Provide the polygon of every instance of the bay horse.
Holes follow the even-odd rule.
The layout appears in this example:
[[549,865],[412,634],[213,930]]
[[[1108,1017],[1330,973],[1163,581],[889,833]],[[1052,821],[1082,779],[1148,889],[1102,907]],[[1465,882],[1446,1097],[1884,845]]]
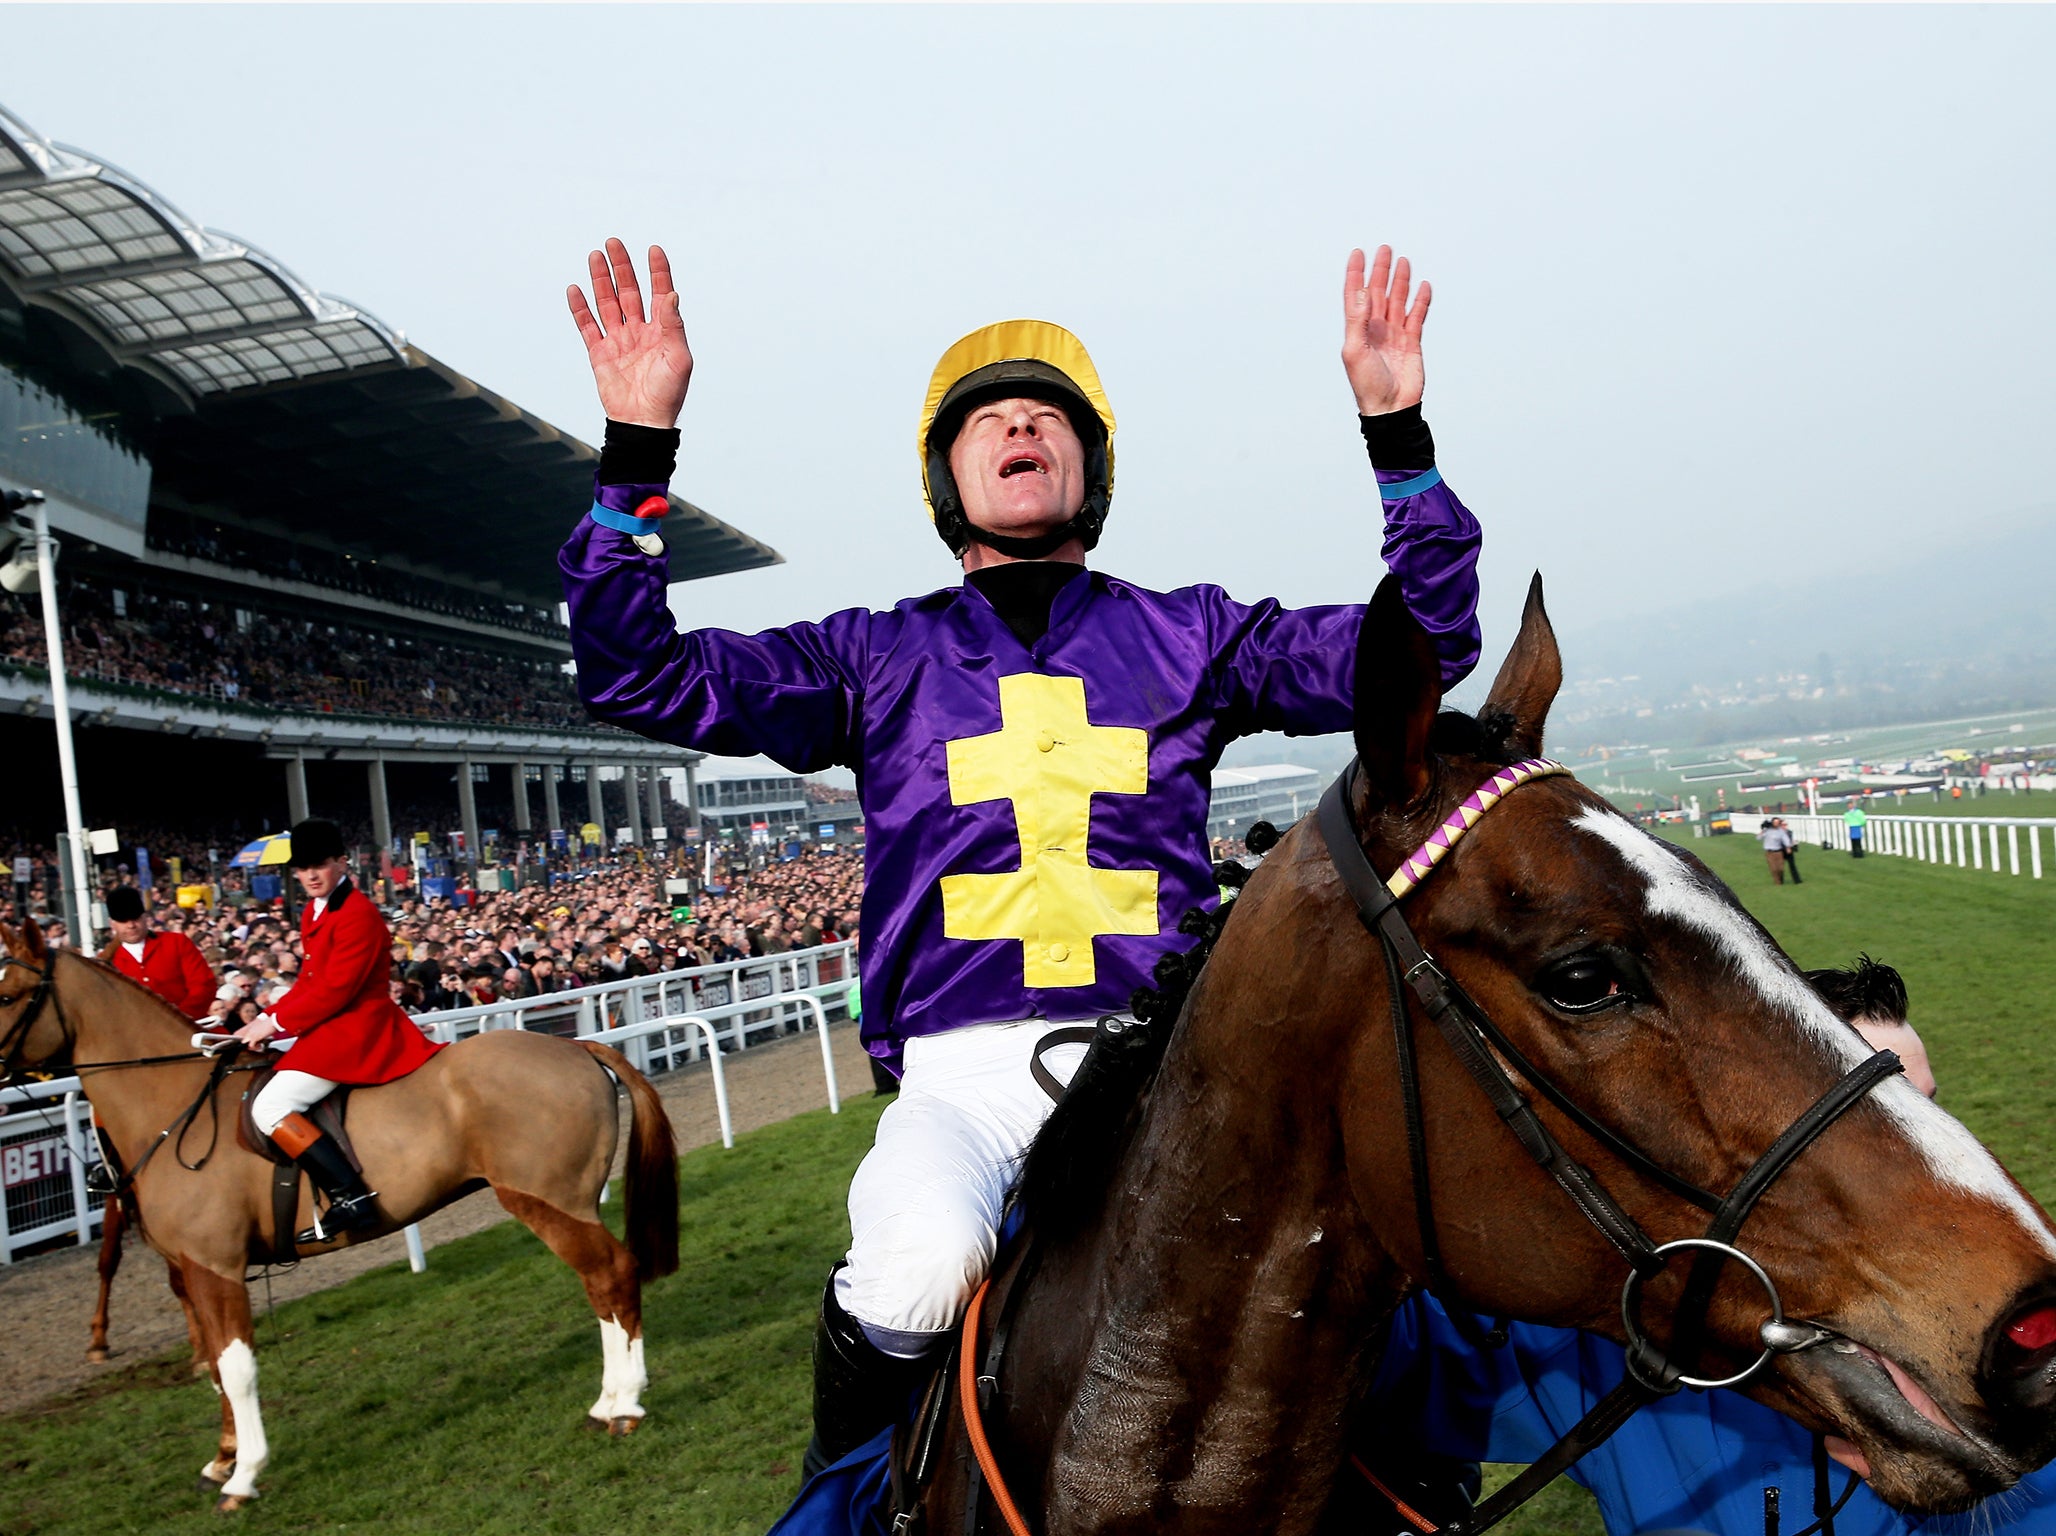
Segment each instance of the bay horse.
[[[1367,608],[1356,661],[1356,769],[1339,804],[1381,884],[1452,819],[1470,829],[1402,904],[1433,971],[1498,1027],[1483,1068],[1467,1062],[1380,950],[1314,816],[1292,829],[1248,881],[1175,1018],[1102,1034],[1029,1157],[1018,1189],[1030,1240],[1004,1252],[969,1315],[921,1509],[929,1531],[1302,1533],[1324,1529],[1353,1435],[1374,1435],[1388,1406],[1364,1400],[1388,1319],[1407,1292],[1432,1283],[1460,1308],[1629,1339],[1622,1287],[1633,1270],[1557,1179],[1530,1157],[1478,1085],[1494,1063],[1554,1142],[1651,1242],[1702,1236],[1707,1206],[1680,1191],[1730,1191],[1802,1119],[1813,1138],[1762,1191],[1739,1241],[1783,1297],[1785,1353],[1771,1353],[1764,1288],[1728,1261],[1687,1328],[1694,1262],[1652,1267],[1639,1297],[1644,1332],[1692,1335],[1692,1368],[1721,1375],[1763,1359],[1743,1390],[1808,1427],[1852,1442],[1878,1494],[1908,1512],[1953,1511],[2010,1485],[2056,1450],[2056,1228],[1967,1129],[1912,1088],[1819,1001],[1789,959],[1701,862],[1642,830],[1553,765],[1522,782],[1506,765],[1537,759],[1562,666],[1535,580],[1518,636],[1478,717],[1441,713],[1437,658],[1388,579]],[[1516,784],[1475,818],[1457,809],[1494,776]]]
[[[602,1387],[587,1417],[618,1436],[633,1431],[645,1413],[641,1285],[678,1267],[677,1158],[671,1126],[655,1088],[617,1052],[600,1043],[497,1030],[457,1042],[402,1080],[351,1092],[346,1127],[377,1201],[380,1226],[304,1252],[320,1253],[397,1230],[482,1187],[578,1273],[602,1330]],[[149,990],[75,950],[50,950],[33,923],[18,934],[0,924],[0,1072],[67,1066],[78,1073],[115,1160],[132,1175],[143,1236],[173,1267],[222,1402],[219,1447],[200,1474],[229,1512],[253,1498],[270,1450],[260,1413],[246,1268],[292,1251],[294,1233],[312,1220],[311,1195],[302,1179],[298,1209],[279,1231],[271,1191],[275,1165],[238,1143],[237,1127],[245,1075],[191,1049],[192,1023]],[[619,1140],[617,1084],[632,1102],[624,1189],[625,1245],[602,1223],[599,1206]]]

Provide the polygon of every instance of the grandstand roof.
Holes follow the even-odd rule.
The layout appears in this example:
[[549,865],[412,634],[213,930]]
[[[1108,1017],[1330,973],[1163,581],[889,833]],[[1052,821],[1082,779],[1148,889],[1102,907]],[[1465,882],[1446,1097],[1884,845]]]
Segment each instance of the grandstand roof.
[[[285,530],[319,530],[325,543],[515,599],[553,605],[559,596],[553,552],[588,499],[596,451],[408,344],[401,333],[353,304],[317,291],[268,254],[234,237],[200,226],[142,182],[101,160],[44,138],[0,107],[0,281],[23,306],[56,318],[90,345],[69,347],[68,365],[146,375],[166,408],[147,424],[123,423],[146,445],[156,489],[191,505],[250,515],[252,507]],[[779,563],[776,551],[674,495],[664,531],[677,581]]]

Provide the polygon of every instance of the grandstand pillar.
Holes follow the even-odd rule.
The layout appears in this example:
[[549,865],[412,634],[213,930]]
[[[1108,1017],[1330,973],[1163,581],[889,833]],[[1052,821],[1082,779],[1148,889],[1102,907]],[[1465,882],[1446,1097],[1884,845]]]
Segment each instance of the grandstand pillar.
[[651,829],[664,825],[663,796],[663,769],[656,765],[651,765],[646,769],[647,805],[647,815]]
[[381,850],[390,850],[392,843],[392,830],[383,757],[374,756],[367,764],[370,810],[374,840]]
[[685,799],[685,823],[688,828],[700,826],[700,819],[696,770],[696,761],[689,760],[684,767]]
[[526,833],[532,830],[526,775],[527,763],[518,760],[511,766],[512,780],[512,830],[519,833]]
[[558,764],[550,763],[543,766],[544,805],[547,831],[562,829],[564,824],[561,814],[557,780]]
[[466,860],[475,866],[480,854],[480,831],[470,761],[467,757],[457,765],[457,778],[460,815],[464,835]]
[[605,807],[600,778],[601,766],[596,760],[587,764],[587,786],[589,821],[600,828],[604,845],[611,838],[605,817]]
[[627,824],[630,830],[631,841],[637,846],[642,846],[646,840],[638,780],[641,770],[633,764],[626,764],[624,768],[624,794],[627,810]]
[[286,770],[289,816],[289,823],[294,824],[307,819],[310,815],[305,759],[297,754],[286,761]]

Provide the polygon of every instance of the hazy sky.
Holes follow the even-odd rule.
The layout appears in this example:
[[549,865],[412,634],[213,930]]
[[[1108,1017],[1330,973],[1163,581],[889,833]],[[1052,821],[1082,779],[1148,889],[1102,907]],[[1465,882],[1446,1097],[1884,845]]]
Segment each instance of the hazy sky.
[[787,566],[674,589],[683,620],[749,628],[930,590],[955,574],[921,507],[911,436],[929,369],[951,339],[994,318],[1038,315],[1076,329],[1095,356],[1120,421],[1118,487],[1099,563],[1151,586],[1205,580],[1298,603],[1366,597],[1379,575],[1377,504],[1338,358],[1340,270],[1350,245],[1392,240],[1435,282],[1426,401],[1448,479],[1486,524],[1487,672],[1510,634],[1527,571],[1543,567],[1560,630],[1753,584],[1770,549],[1832,581],[1852,542],[1898,559],[2050,497],[2056,289],[2050,270],[2056,16],[2044,8],[1139,8],[6,8],[0,27],[0,100],[40,131],[130,169],[200,222],[241,235],[500,393],[595,442],[601,419],[561,294],[601,236],[665,243],[679,272],[696,366],[678,490],[785,552]]

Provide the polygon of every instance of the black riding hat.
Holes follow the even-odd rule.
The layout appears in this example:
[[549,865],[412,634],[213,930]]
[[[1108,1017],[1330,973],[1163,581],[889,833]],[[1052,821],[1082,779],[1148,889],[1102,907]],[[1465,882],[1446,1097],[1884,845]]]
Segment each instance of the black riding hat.
[[107,894],[105,905],[109,921],[120,922],[134,921],[145,916],[145,906],[141,893],[133,887],[122,886],[114,889]]
[[347,856],[347,849],[339,828],[331,820],[312,818],[296,823],[290,830],[290,866],[295,869],[310,867]]

